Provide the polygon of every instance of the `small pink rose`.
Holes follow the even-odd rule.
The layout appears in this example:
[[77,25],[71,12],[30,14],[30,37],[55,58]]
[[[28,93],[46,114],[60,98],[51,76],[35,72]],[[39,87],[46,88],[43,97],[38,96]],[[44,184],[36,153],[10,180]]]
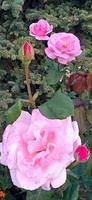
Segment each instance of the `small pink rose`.
[[46,35],[49,34],[51,31],[52,33],[53,27],[53,25],[49,25],[48,21],[43,19],[41,19],[36,23],[32,23],[29,27],[29,34],[30,36],[34,36],[37,40],[47,40],[50,38]]
[[24,61],[31,62],[31,60],[35,59],[34,58],[34,50],[31,44],[27,41],[25,41],[22,46],[22,56],[24,60]]
[[78,146],[75,152],[76,158],[77,156],[77,161],[82,162],[87,161],[89,157],[90,152],[89,152],[88,148],[84,145],[79,145],[81,146]]
[[51,35],[48,42],[48,46],[45,50],[45,52],[48,57],[52,59],[57,59],[59,63],[64,64],[66,64],[72,61],[73,60],[75,60],[75,56],[76,57],[80,55],[82,51],[80,46],[80,42],[79,40],[75,35],[71,33],[66,33],[62,32],[60,33],[56,33]]
[[8,166],[13,183],[18,187],[30,190],[34,190],[40,187],[46,190],[50,190],[52,185],[53,188],[57,188],[64,184],[66,180],[66,169],[74,160],[74,151],[81,143],[78,129],[77,122],[72,122],[70,116],[65,119],[61,120],[56,119],[52,120],[47,118],[42,115],[38,109],[34,109],[30,115],[28,112],[22,111],[18,119],[11,125],[7,126],[3,135],[3,140],[0,144],[0,150],[1,154],[0,159],[0,163],[4,165]]

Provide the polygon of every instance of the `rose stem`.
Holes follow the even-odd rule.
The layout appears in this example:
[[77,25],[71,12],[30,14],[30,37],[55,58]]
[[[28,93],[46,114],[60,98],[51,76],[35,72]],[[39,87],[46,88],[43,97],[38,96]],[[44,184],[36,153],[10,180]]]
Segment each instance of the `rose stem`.
[[26,82],[28,94],[30,103],[34,109],[36,107],[35,102],[34,98],[33,100],[32,92],[30,84],[31,83],[30,74],[29,67],[28,64],[25,68],[25,70]]

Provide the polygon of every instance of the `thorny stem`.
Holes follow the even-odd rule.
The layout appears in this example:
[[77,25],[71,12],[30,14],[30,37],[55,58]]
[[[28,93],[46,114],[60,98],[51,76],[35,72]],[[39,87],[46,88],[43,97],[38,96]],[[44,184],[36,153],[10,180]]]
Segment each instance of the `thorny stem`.
[[30,85],[31,81],[30,76],[29,66],[27,65],[25,68],[25,70],[26,82],[28,94],[30,103],[34,109],[36,107],[35,104],[35,100],[33,99],[31,87]]

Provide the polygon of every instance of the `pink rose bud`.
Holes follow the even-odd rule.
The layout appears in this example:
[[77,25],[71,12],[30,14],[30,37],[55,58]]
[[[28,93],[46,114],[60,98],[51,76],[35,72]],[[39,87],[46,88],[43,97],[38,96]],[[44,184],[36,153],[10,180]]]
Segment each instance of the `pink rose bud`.
[[24,60],[26,63],[30,63],[32,59],[33,61],[34,57],[34,50],[32,46],[29,42],[25,41],[23,44],[22,49],[22,56]]
[[53,27],[53,25],[49,25],[48,21],[43,19],[41,19],[36,23],[32,23],[29,27],[29,35],[34,37],[38,40],[47,40],[50,38],[46,35],[49,34],[51,31],[52,33]]
[[89,152],[88,148],[84,145],[79,145],[76,150],[75,152],[76,158],[77,156],[77,161],[82,162],[87,161],[89,157],[90,152]]
[[48,46],[49,47],[45,48],[45,52],[48,57],[52,59],[57,59],[59,63],[63,64],[67,64],[72,61],[76,59],[75,58],[81,54],[82,52],[80,45],[80,41],[74,34],[70,33],[61,32],[59,33],[55,33],[51,35],[48,41]]

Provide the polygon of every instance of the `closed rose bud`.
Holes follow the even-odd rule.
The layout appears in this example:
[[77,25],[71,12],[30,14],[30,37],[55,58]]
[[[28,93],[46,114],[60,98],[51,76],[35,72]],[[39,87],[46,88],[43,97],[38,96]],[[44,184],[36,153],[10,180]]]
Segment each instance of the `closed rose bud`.
[[77,161],[82,162],[84,162],[88,160],[90,152],[89,152],[88,148],[84,145],[79,145],[75,151],[75,154]]
[[34,50],[32,46],[29,42],[25,41],[23,44],[22,49],[22,57],[25,63],[28,64],[31,62],[32,59],[33,61],[34,57]]

